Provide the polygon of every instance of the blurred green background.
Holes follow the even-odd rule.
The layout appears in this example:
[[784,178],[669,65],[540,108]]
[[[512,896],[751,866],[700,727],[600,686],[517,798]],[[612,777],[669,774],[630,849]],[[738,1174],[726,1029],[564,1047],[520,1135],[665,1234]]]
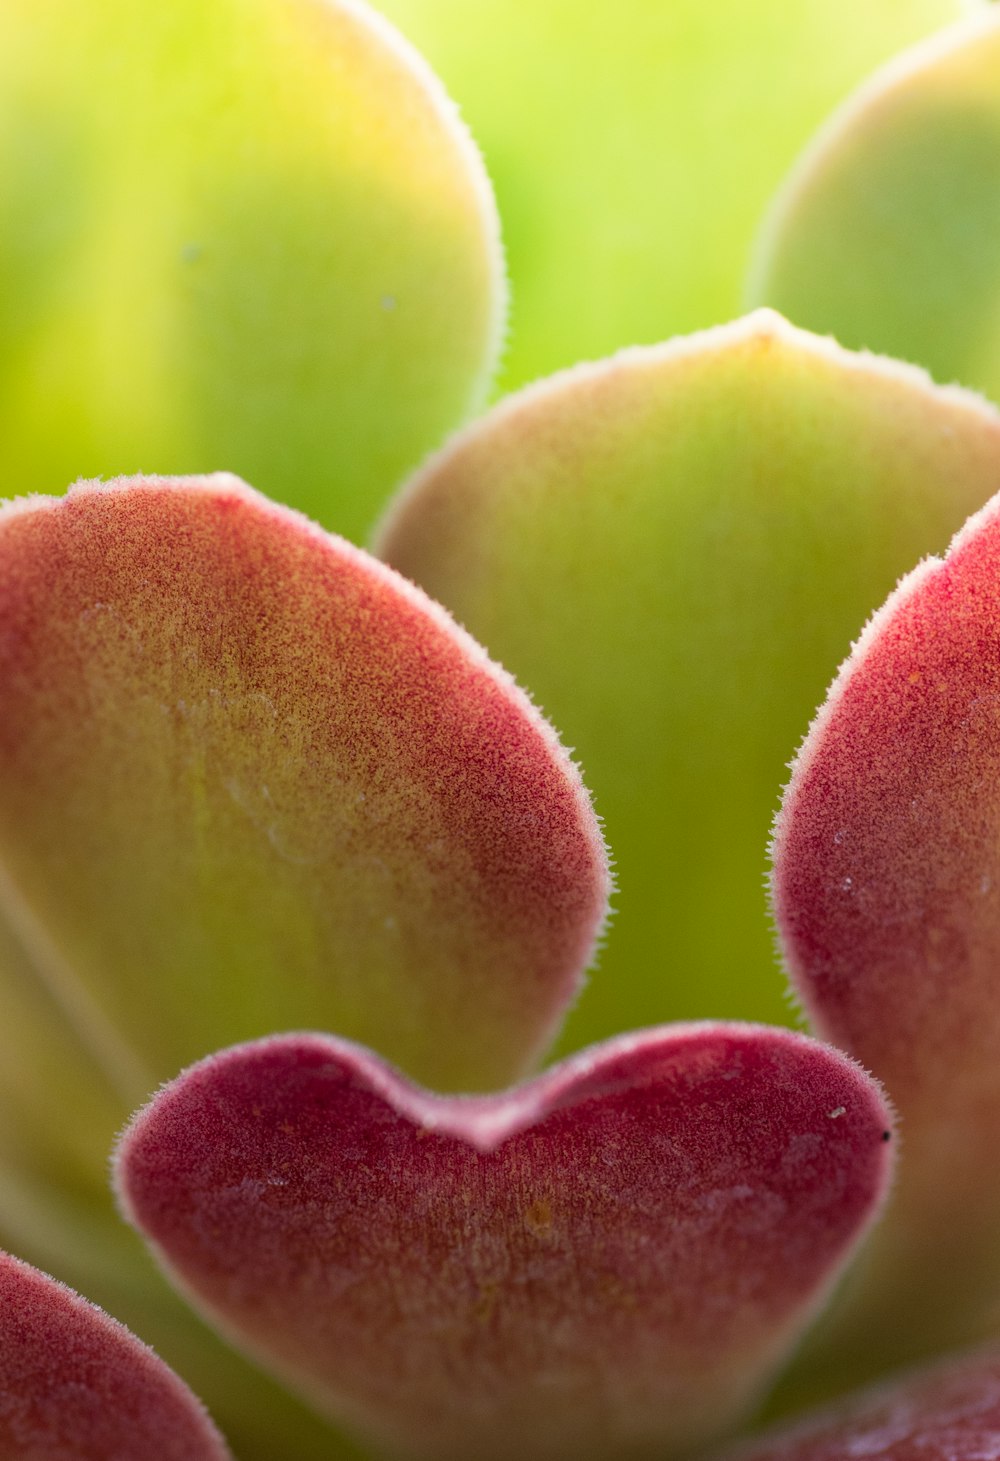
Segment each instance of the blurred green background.
[[773,194],[816,127],[867,73],[893,53],[970,9],[958,0],[627,0],[382,0],[381,8],[424,53],[451,91],[483,152],[499,201],[512,285],[511,329],[500,385],[506,389],[581,359],[594,359],[624,345],[651,342],[733,318],[741,312],[748,255],[754,235]]

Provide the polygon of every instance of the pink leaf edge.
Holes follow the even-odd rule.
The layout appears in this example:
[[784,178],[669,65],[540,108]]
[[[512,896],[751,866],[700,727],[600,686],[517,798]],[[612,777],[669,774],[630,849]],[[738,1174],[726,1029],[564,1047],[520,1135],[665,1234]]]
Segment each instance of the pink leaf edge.
[[756,1026],[705,1024],[651,1030],[595,1047],[505,1095],[443,1098],[418,1089],[366,1050],[326,1035],[288,1035],[223,1051],[186,1071],[137,1115],[121,1141],[116,1164],[120,1202],[176,1282],[229,1336],[347,1424],[399,1455],[428,1458],[661,1456],[718,1434],[745,1412],[825,1294],[883,1200],[891,1168],[891,1117],[877,1087],[852,1061],[804,1036]]
[[610,876],[600,827],[574,763],[529,697],[442,608],[395,571],[226,474],[200,478],[134,478],[76,485],[64,499],[29,499],[0,508],[0,680],[5,688],[0,744],[0,898],[127,1088],[143,1092],[206,1050],[314,1019],[383,1050],[418,1078],[450,1090],[505,1085],[540,1059],[583,979],[607,912]]
[[1000,1456],[1000,1355],[995,1352],[955,1358],[898,1378],[789,1426],[774,1430],[718,1457],[714,1461],[845,1461],[849,1458],[864,1458],[868,1461],[996,1461]]
[[937,1114],[965,1089],[951,1060],[961,1054],[995,1075],[1000,1016],[995,996],[995,972],[1000,951],[1000,800],[996,770],[1000,762],[1000,496],[967,521],[943,558],[930,558],[908,575],[869,622],[835,681],[797,757],[775,828],[773,890],[775,913],[794,981],[816,1029],[877,1069],[902,1107],[928,1102]]
[[201,1404],[169,1368],[123,1326],[61,1284],[7,1254],[0,1255],[0,1455],[7,1461],[151,1461],[226,1461],[231,1455]]
[[873,1246],[863,1279],[845,1298],[839,1332],[840,1357],[866,1355],[864,1369],[915,1360],[995,1334],[1000,1280],[1000,1171],[994,1158],[1000,1110],[1000,1002],[996,999],[1000,946],[1000,499],[999,495],[965,523],[943,558],[928,559],[906,577],[868,624],[832,687],[797,759],[776,826],[773,884],[775,914],[792,978],[816,1031],[878,1072],[899,1112],[907,1146],[890,1218]]

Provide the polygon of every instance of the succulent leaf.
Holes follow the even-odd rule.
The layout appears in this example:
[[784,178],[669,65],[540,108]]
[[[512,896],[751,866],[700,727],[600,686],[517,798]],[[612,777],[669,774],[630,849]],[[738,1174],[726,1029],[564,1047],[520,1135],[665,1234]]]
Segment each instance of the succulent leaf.
[[118,1150],[117,1177],[124,1208],[178,1284],[221,1329],[327,1410],[396,1455],[447,1461],[668,1456],[721,1432],[743,1414],[822,1298],[881,1201],[891,1164],[890,1119],[875,1084],[837,1052],[789,1032],[751,1026],[699,1025],[650,1031],[599,1047],[502,1096],[445,1099],[414,1087],[364,1049],[321,1035],[285,1036],[225,1051],[186,1071],[135,1117]]
[[878,72],[826,125],[791,174],[762,233],[749,290],[751,302],[773,305],[803,327],[835,335],[844,345],[878,350],[923,365],[940,381],[960,381],[1000,400],[1000,279],[995,242],[1000,230],[1000,13],[995,5],[979,5],[967,19],[900,57]]
[[1000,1360],[995,1353],[954,1359],[913,1375],[898,1378],[819,1415],[809,1416],[792,1426],[762,1436],[717,1461],[838,1461],[862,1457],[871,1461],[988,1461],[1000,1454]]
[[497,357],[504,310],[504,283],[495,207],[480,159],[435,76],[387,22],[358,0],[178,0],[152,9],[142,0],[9,0],[0,9],[0,473],[4,492],[59,491],[74,477],[229,468],[356,539],[366,531],[391,488],[482,401]]
[[0,1255],[0,1452],[7,1461],[129,1461],[141,1457],[155,1457],[157,1461],[226,1461],[231,1455],[197,1399],[163,1363],[121,1325],[50,1278],[5,1254]]
[[424,595],[379,563],[227,477],[80,484],[67,498],[26,500],[0,513],[0,899],[18,937],[134,1104],[173,1067],[228,1037],[250,1037],[325,1017],[352,1035],[363,1035],[419,1076],[449,1088],[502,1084],[539,1056],[578,983],[605,911],[607,872],[601,836],[577,774],[554,734],[505,674]]
[[890,362],[848,354],[761,312],[736,325],[556,376],[503,403],[433,460],[400,496],[382,529],[378,551],[447,606],[531,690],[580,756],[617,861],[617,916],[596,978],[569,1019],[566,1047],[667,1018],[740,1017],[787,1021],[760,889],[767,835],[788,758],[844,651],[872,608],[921,554],[942,548],[967,515],[987,499],[1000,479],[1000,417],[976,397],[932,388],[924,375]]
[[[206,1404],[240,1461],[274,1461],[278,1456],[304,1461],[355,1461],[360,1454],[346,1439],[284,1387],[239,1355],[193,1313],[190,1307],[153,1268],[142,1245],[116,1214],[106,1186],[107,1140],[100,1154],[93,1154],[94,1175],[105,1177],[100,1201],[50,1180],[47,1185],[4,1161],[0,1177],[0,1235],[21,1258],[82,1293],[138,1335]],[[49,1461],[49,1452],[41,1459],[32,1452],[31,1461]],[[61,1453],[51,1461],[70,1461]],[[3,1461],[14,1461],[2,1448]],[[132,1451],[121,1461],[134,1461]],[[110,1461],[103,1453],[96,1461]]]
[[503,373],[508,388],[631,343],[649,342],[723,322],[738,313],[748,250],[765,207],[798,152],[826,115],[874,65],[960,14],[963,0],[818,0],[791,5],[785,0],[586,0],[431,0],[379,0],[380,7],[421,48],[457,98],[485,155],[500,203],[513,283],[512,333]]
[[906,1150],[887,1218],[824,1341],[806,1361],[826,1378],[842,1366],[844,1383],[952,1344],[994,1334],[1000,1329],[1000,1183],[994,1151],[1000,1115],[1000,1002],[997,998],[1000,931],[1000,498],[994,498],[957,536],[944,560],[930,559],[908,576],[872,619],[829,693],[795,764],[775,835],[774,910],[794,983],[816,1030],[878,1072],[901,1115]]

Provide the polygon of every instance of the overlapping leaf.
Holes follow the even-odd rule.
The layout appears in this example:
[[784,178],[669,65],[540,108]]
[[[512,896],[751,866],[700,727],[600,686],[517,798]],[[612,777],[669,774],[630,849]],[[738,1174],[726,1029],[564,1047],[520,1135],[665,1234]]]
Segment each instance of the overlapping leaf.
[[77,488],[67,499],[15,503],[0,518],[0,674],[5,706],[0,732],[0,890],[12,927],[107,1068],[136,1099],[185,1061],[228,1039],[320,1022],[369,1041],[444,1089],[503,1083],[540,1053],[578,981],[603,915],[607,881],[602,844],[580,781],[552,732],[503,673],[424,596],[376,562],[226,477],[200,480],[144,479]]
[[1000,937],[1000,500],[995,499],[960,532],[944,560],[932,559],[909,575],[873,619],[841,672],[798,758],[778,826],[775,853],[775,911],[795,984],[817,1030],[879,1072],[902,1116],[905,1148],[898,1187],[882,1229],[828,1334],[807,1363],[825,1386],[836,1372],[853,1381],[885,1365],[1000,1331],[1000,1189],[994,1146],[1000,1114],[1000,1001],[997,997]]
[[960,14],[962,0],[812,0],[808,5],[772,0],[590,0],[420,0],[379,0],[382,8],[424,52],[457,98],[486,156],[501,208],[513,282],[512,329],[504,376],[509,386],[628,345],[652,341],[725,321],[739,312],[748,251],[761,214],[799,150],[829,111],[875,64]]
[[570,1019],[568,1044],[673,1016],[787,1019],[760,890],[767,834],[788,758],[847,645],[881,597],[923,553],[939,548],[1000,481],[1000,418],[971,396],[932,389],[926,378],[885,361],[849,355],[761,313],[740,324],[560,375],[504,403],[435,459],[400,498],[382,530],[380,552],[449,607],[533,692],[581,757],[616,859],[620,891],[603,967]]
[[861,1456],[872,1461],[989,1461],[1000,1453],[1000,1360],[995,1353],[958,1358],[867,1392],[823,1414],[811,1416],[791,1428],[767,1434],[727,1455],[726,1461],[841,1461]]
[[7,1461],[129,1461],[141,1457],[155,1457],[159,1461],[226,1461],[230,1453],[195,1397],[160,1360],[123,1327],[52,1280],[6,1255],[0,1255],[0,1452]]

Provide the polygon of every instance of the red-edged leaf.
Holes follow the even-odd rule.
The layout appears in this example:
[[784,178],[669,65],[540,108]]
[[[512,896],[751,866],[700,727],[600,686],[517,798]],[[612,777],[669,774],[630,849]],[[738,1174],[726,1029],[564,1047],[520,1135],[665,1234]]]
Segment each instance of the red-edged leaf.
[[743,1413],[813,1310],[879,1203],[889,1171],[888,1115],[876,1087],[851,1061],[801,1036],[755,1026],[695,1025],[652,1031],[595,1048],[505,1096],[449,1099],[419,1091],[363,1049],[320,1035],[287,1036],[223,1052],[182,1075],[137,1116],[119,1152],[118,1175],[125,1208],[181,1287],[226,1331],[328,1410],[397,1453],[430,1459],[661,1456],[720,1432]]
[[[905,1145],[900,1184],[865,1281],[858,1284],[841,1342],[852,1381],[878,1363],[899,1362],[1000,1328],[1000,1171],[994,1154],[1000,1117],[1000,1000],[996,995],[1000,960],[1000,499],[995,499],[960,532],[944,561],[931,559],[906,578],[869,625],[843,669],[798,758],[777,829],[774,880],[776,913],[795,983],[819,1033],[850,1051],[880,1076],[901,1112]],[[834,1361],[825,1353],[817,1365],[828,1376]]]
[[226,1461],[228,1450],[200,1404],[177,1376],[128,1330],[57,1282],[4,1253],[0,1258],[0,1453],[5,1461]]
[[836,1408],[764,1436],[726,1456],[725,1461],[848,1461],[848,1457],[868,1461],[994,1461],[1000,1454],[1000,1357],[995,1354],[960,1358],[901,1379],[868,1392]]
[[82,483],[65,500],[30,499],[0,513],[0,902],[27,948],[138,1101],[161,1076],[223,1043],[318,1022],[372,1042],[421,1078],[448,1089],[504,1083],[538,1056],[576,989],[604,912],[608,879],[600,834],[577,773],[546,723],[503,671],[429,599],[385,566],[228,477]]

